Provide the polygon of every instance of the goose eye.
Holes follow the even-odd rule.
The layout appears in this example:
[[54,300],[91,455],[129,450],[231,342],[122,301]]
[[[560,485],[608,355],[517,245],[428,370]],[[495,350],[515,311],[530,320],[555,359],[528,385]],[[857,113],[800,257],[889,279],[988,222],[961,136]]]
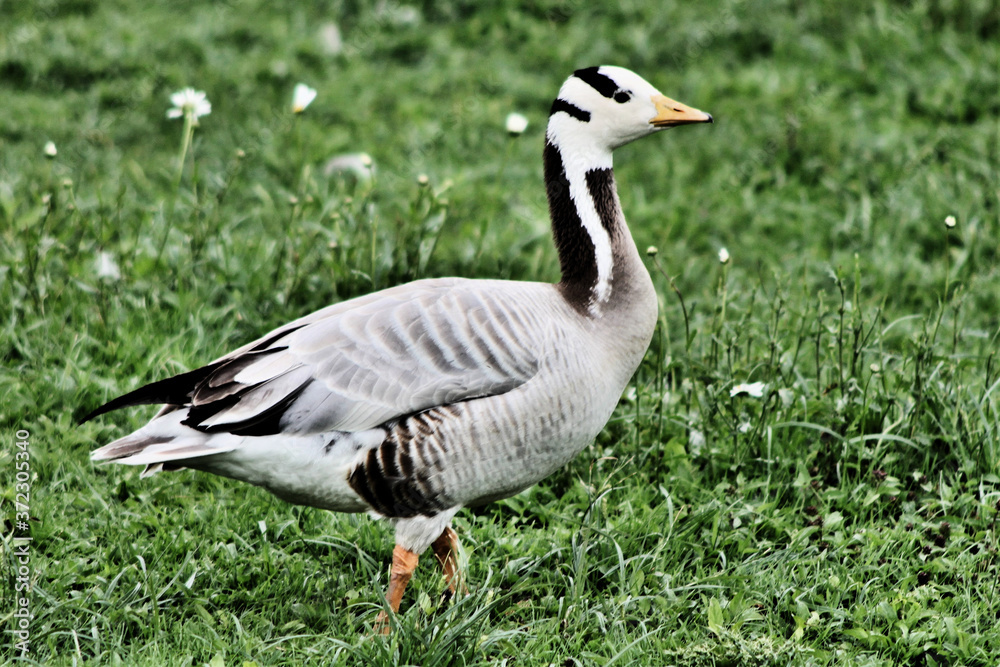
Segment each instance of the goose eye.
[[619,90],[614,94],[613,98],[616,102],[621,103],[627,102],[632,98],[629,92]]

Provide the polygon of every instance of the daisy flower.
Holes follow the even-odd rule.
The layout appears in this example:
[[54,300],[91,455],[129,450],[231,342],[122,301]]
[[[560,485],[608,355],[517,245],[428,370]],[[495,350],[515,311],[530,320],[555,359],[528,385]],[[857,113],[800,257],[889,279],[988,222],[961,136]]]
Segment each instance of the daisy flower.
[[303,112],[312,102],[316,98],[317,94],[316,90],[303,83],[297,83],[294,89],[293,96],[292,109],[294,113],[298,114]]
[[167,111],[167,118],[174,119],[188,117],[196,124],[199,117],[207,115],[211,113],[211,103],[208,101],[205,93],[201,91],[197,91],[192,88],[184,88],[170,96],[171,103],[175,106]]
[[335,156],[328,161],[325,166],[324,171],[325,175],[331,175],[335,173],[348,173],[352,174],[361,181],[368,182],[372,180],[375,170],[375,166],[371,157],[366,153],[348,153]]
[[766,386],[765,382],[755,382],[753,383],[741,383],[734,386],[730,391],[730,396],[734,397],[741,394],[745,394],[752,397],[758,398],[762,397]]
[[108,279],[112,281],[116,281],[120,279],[121,275],[119,267],[112,254],[106,251],[100,251],[97,255],[95,262],[95,271],[99,279]]
[[512,136],[517,136],[523,133],[526,129],[528,125],[528,119],[520,113],[512,112],[506,117],[505,124],[506,131]]

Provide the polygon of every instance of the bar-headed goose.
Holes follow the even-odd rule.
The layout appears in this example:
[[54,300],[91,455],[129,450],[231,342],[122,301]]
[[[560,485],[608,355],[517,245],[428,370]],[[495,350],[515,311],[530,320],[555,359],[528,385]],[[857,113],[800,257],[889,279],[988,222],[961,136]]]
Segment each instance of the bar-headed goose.
[[563,279],[557,284],[450,278],[417,281],[339,303],[292,322],[203,367],[137,389],[98,408],[87,419],[115,409],[142,404],[165,404],[158,414],[139,430],[91,453],[94,460],[146,466],[143,476],[164,470],[197,469],[259,485],[289,502],[342,512],[370,512],[395,524],[395,543],[387,599],[395,612],[421,553],[431,546],[454,592],[457,538],[449,526],[457,510],[510,496],[548,476],[586,447],[604,426],[648,346],[657,320],[657,297],[624,220],[612,171],[612,150],[643,136],[678,125],[713,121],[712,116],[669,99],[629,69],[607,66],[577,70],[563,85],[551,108],[544,149],[544,179]]

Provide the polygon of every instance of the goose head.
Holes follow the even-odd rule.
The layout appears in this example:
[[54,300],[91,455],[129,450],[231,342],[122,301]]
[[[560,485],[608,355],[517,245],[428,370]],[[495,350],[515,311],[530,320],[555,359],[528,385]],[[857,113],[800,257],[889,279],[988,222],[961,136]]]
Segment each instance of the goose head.
[[612,150],[637,139],[677,125],[712,122],[712,116],[666,97],[639,75],[621,67],[603,66],[577,70],[563,85],[551,108],[544,151],[544,171],[554,239],[559,255],[562,274],[560,289],[569,302],[581,312],[598,318],[608,304],[616,284],[625,293],[638,290],[640,282],[654,300],[652,285],[628,232],[618,198],[612,171]]
[[592,153],[593,159],[602,154],[609,154],[615,149],[639,138],[675,126],[693,123],[714,122],[711,115],[667,97],[640,76],[625,68],[613,66],[601,66],[577,70],[563,85],[552,107],[547,134],[548,141],[560,147],[572,146],[582,151]]

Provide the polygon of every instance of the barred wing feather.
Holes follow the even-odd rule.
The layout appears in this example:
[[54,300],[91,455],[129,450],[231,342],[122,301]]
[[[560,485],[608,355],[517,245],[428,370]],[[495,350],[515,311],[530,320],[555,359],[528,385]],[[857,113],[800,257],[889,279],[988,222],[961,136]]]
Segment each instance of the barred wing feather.
[[[528,381],[539,368],[531,343],[539,338],[541,323],[525,306],[523,295],[532,293],[537,285],[457,279],[438,279],[415,282],[335,305],[291,323],[201,369],[148,386],[114,401],[95,413],[139,403],[161,402],[190,408],[182,424],[203,431],[255,435],[359,431],[439,405],[506,392]],[[178,386],[164,386],[183,380]]]

